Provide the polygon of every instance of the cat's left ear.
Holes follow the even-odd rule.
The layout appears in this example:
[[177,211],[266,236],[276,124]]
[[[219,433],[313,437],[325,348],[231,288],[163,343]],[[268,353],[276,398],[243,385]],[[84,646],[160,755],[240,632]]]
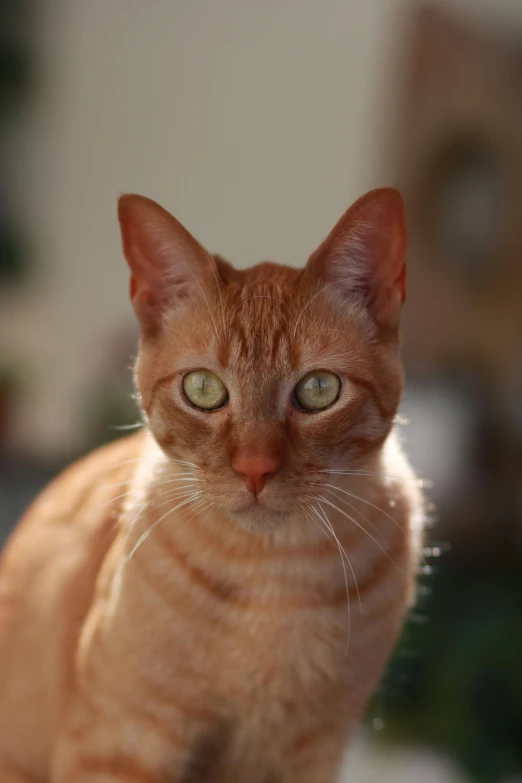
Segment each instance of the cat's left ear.
[[211,299],[219,282],[215,260],[175,218],[154,201],[138,195],[126,194],[119,198],[118,211],[124,254],[131,270],[130,293],[132,302],[143,330],[150,333],[158,330],[162,326],[164,313],[169,310],[187,306],[192,300]]
[[363,196],[350,207],[308,261],[307,273],[319,278],[331,289],[331,293],[345,299],[355,294],[362,296],[376,324],[384,328],[397,328],[401,308],[406,296],[406,266],[407,235],[405,211],[402,197],[396,189],[386,188],[372,191]]

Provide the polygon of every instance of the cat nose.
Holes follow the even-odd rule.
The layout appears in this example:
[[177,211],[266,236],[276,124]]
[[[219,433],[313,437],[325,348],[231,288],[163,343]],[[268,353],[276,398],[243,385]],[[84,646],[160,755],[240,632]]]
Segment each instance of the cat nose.
[[232,467],[235,472],[246,479],[246,488],[256,497],[262,490],[267,479],[276,473],[279,467],[279,462],[274,456],[268,455],[245,456],[243,455],[235,458],[232,462]]

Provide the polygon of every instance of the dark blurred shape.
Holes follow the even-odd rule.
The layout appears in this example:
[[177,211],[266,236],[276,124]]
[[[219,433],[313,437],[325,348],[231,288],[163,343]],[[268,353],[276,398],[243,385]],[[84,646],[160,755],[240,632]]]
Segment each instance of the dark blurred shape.
[[24,0],[0,0],[0,113],[4,114],[13,111],[14,105],[23,98],[30,86],[32,74],[31,63],[28,53],[26,34],[29,15],[29,3]]
[[6,155],[10,155],[2,143],[2,135],[12,123],[20,106],[29,92],[33,79],[30,42],[29,5],[25,0],[0,0],[0,286],[16,281],[23,276],[26,267],[25,244],[20,228],[16,223],[7,196],[9,187]]
[[502,258],[498,258],[498,248],[504,232],[504,214],[508,176],[499,152],[487,138],[463,135],[450,137],[435,150],[431,164],[426,174],[425,192],[419,193],[419,228],[427,245],[433,248],[441,263],[448,262],[448,274],[460,274],[465,285],[473,286],[490,284],[492,277],[504,273]]
[[466,17],[451,17],[437,7],[422,6],[416,11],[408,33],[406,65],[401,92],[394,166],[410,214],[411,250],[409,269],[409,300],[404,319],[404,355],[411,378],[434,384],[467,389],[469,404],[482,411],[475,418],[475,465],[462,465],[462,478],[482,495],[479,510],[464,496],[449,509],[441,497],[443,524],[455,534],[460,528],[468,542],[470,526],[484,528],[483,546],[489,534],[498,542],[498,527],[494,522],[501,496],[513,518],[517,515],[517,483],[522,474],[520,412],[522,408],[522,356],[519,345],[522,332],[522,90],[522,31],[502,35],[467,23]]
[[[22,0],[0,0],[0,295],[3,288],[22,281],[27,268],[26,241],[9,199],[12,171],[9,144],[5,142],[16,121],[17,113],[27,96],[32,82],[29,3]],[[5,356],[5,346],[1,346],[0,367],[0,545],[12,524],[14,514],[18,514],[26,504],[30,491],[40,486],[40,482],[31,482],[31,478],[20,471],[5,449],[7,434],[16,398],[20,394],[23,380],[16,358]]]

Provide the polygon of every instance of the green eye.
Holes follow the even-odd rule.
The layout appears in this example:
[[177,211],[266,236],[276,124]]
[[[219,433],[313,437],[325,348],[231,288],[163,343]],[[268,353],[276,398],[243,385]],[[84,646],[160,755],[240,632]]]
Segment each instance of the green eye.
[[190,402],[197,407],[206,410],[214,410],[224,406],[228,399],[228,393],[227,389],[221,380],[213,373],[207,370],[196,370],[185,375],[183,379],[183,391]]
[[321,410],[326,408],[336,401],[339,395],[341,386],[341,382],[338,376],[332,373],[324,371],[313,371],[300,380],[295,389],[294,393],[299,406],[306,410],[315,411]]

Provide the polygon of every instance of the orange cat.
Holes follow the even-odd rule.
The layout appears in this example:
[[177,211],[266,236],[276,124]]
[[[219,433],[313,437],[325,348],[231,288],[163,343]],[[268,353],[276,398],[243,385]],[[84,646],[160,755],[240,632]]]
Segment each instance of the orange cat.
[[0,566],[0,783],[331,783],[336,779],[344,749],[386,664],[413,593],[422,523],[422,503],[414,476],[399,449],[392,428],[403,384],[398,349],[398,321],[405,294],[406,229],[402,200],[394,189],[370,192],[349,209],[302,270],[266,263],[242,272],[210,254],[169,214],[149,199],[127,194],[118,203],[123,247],[131,272],[131,298],[143,332],[135,374],[147,425],[144,432],[100,450],[66,471],[36,500],[6,546]]

